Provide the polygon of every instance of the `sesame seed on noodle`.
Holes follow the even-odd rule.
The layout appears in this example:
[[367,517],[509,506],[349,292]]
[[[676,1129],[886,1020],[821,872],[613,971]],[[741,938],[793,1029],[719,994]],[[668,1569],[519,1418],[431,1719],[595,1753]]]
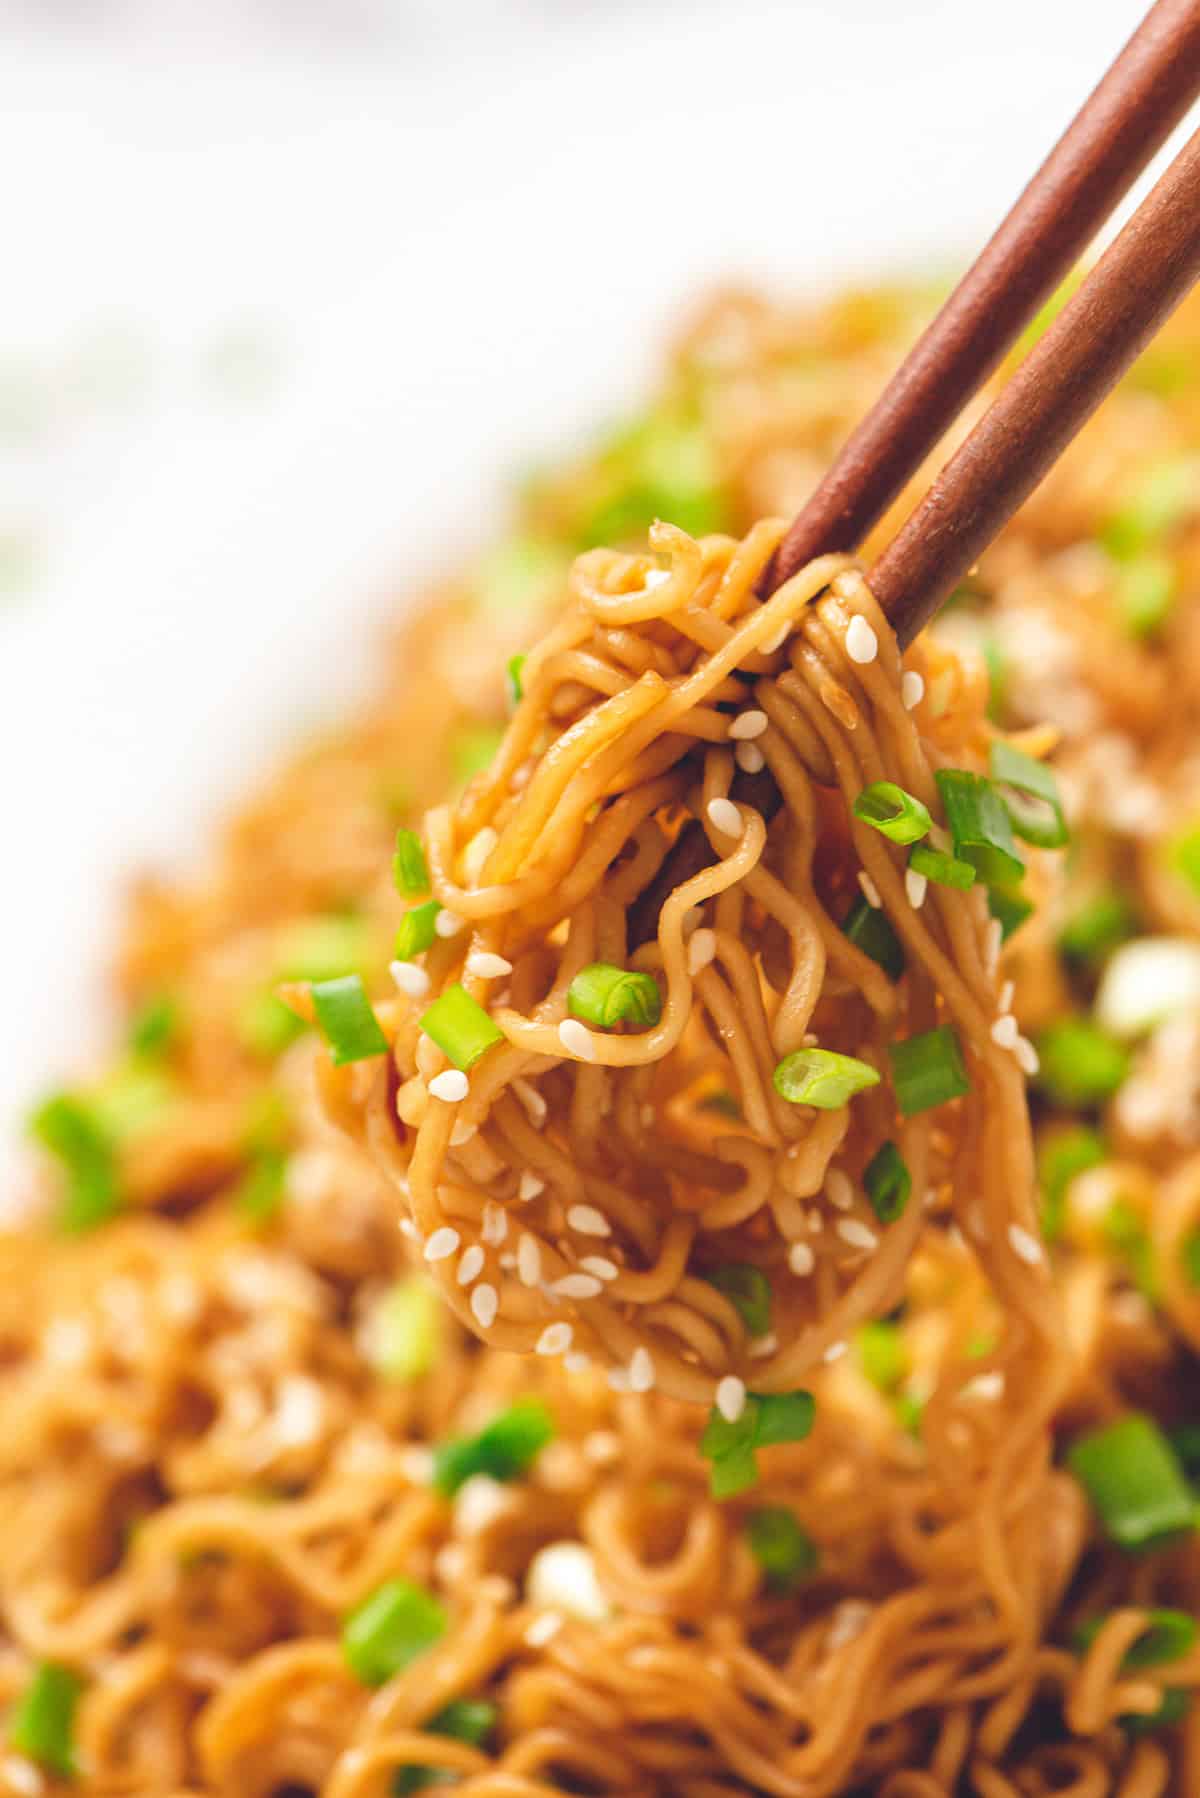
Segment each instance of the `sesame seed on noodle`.
[[742,742],[737,745],[734,756],[737,766],[746,774],[755,774],[761,771],[766,764],[766,757],[754,742]]
[[756,738],[765,732],[768,727],[768,716],[762,709],[748,709],[738,714],[731,722],[729,728],[729,737],[737,741],[747,741]]
[[726,1375],[717,1384],[715,1395],[716,1407],[720,1414],[727,1422],[734,1423],[740,1418],[745,1407],[746,1397],[746,1388],[744,1382],[735,1375]]
[[474,1316],[481,1327],[487,1329],[494,1323],[499,1307],[499,1300],[496,1288],[489,1283],[483,1282],[474,1288],[471,1294],[470,1307]]
[[459,1285],[468,1286],[480,1276],[485,1263],[484,1249],[477,1244],[472,1244],[463,1253],[460,1259],[456,1277]]
[[595,1297],[603,1290],[602,1282],[594,1276],[582,1273],[570,1273],[552,1282],[550,1289],[555,1295],[574,1300],[583,1300]]
[[447,1069],[430,1079],[428,1086],[428,1091],[432,1097],[448,1103],[458,1103],[467,1097],[469,1090],[469,1082],[466,1074],[458,1069]]
[[1042,1245],[1032,1233],[1020,1225],[1013,1223],[1008,1227],[1008,1240],[1014,1252],[1022,1260],[1031,1266],[1040,1264],[1044,1257]]
[[568,1225],[578,1233],[598,1237],[607,1237],[611,1235],[611,1226],[607,1218],[596,1207],[584,1204],[574,1204],[567,1210],[566,1219]]
[[393,960],[389,965],[389,971],[397,989],[413,999],[420,999],[426,997],[430,988],[430,976],[423,968],[410,961]]
[[531,1170],[527,1169],[522,1172],[518,1187],[518,1198],[523,1202],[530,1202],[545,1190],[545,1181]]
[[468,974],[487,979],[500,978],[512,972],[512,964],[500,955],[478,949],[467,956],[465,969]]
[[457,1250],[461,1240],[458,1230],[450,1226],[441,1226],[432,1233],[425,1244],[424,1251],[425,1260],[435,1262],[451,1257]]
[[878,1239],[874,1232],[861,1220],[853,1218],[842,1218],[837,1221],[835,1228],[838,1235],[850,1246],[869,1251],[877,1246]]
[[569,1018],[562,1021],[558,1027],[558,1037],[563,1048],[570,1054],[581,1060],[590,1062],[595,1060],[596,1052],[591,1033],[579,1019]]
[[924,902],[927,893],[928,877],[910,867],[905,870],[905,890],[910,906],[914,909],[920,909]]
[[567,1322],[555,1322],[546,1326],[541,1333],[535,1346],[538,1354],[546,1356],[555,1356],[565,1354],[570,1347],[573,1339],[573,1327]]
[[656,1371],[651,1354],[645,1346],[640,1346],[634,1351],[629,1368],[629,1380],[631,1389],[635,1392],[648,1392],[654,1387],[656,1379]]
[[1011,1013],[1005,1013],[992,1022],[989,1032],[991,1039],[997,1046],[1007,1049],[1015,1049],[1019,1035],[1017,1021]]
[[541,1248],[537,1238],[525,1233],[520,1238],[517,1249],[517,1271],[521,1283],[528,1287],[533,1288],[537,1286],[541,1277]]
[[790,1271],[800,1278],[811,1274],[815,1266],[815,1257],[813,1249],[808,1243],[797,1241],[789,1246],[787,1259]]
[[740,838],[744,829],[744,822],[742,814],[737,805],[726,797],[716,797],[709,801],[706,810],[709,821],[718,832],[733,838]]
[[876,659],[878,652],[878,638],[870,624],[860,615],[856,614],[851,620],[846,632],[845,642],[847,653],[852,661],[859,665],[868,665]]
[[464,920],[457,914],[447,908],[441,908],[434,919],[434,928],[436,933],[440,938],[449,939],[460,933],[464,926]]
[[859,886],[869,906],[877,910],[882,908],[882,901],[877,888],[871,878],[865,870],[859,870],[857,877]]
[[917,670],[905,670],[901,679],[901,696],[904,707],[911,711],[919,704],[924,695],[925,685],[923,676]]

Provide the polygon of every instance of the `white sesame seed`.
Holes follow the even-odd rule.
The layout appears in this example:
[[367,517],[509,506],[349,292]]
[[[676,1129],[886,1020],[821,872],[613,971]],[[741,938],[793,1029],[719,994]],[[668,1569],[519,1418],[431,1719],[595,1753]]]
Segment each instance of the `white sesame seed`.
[[914,909],[920,909],[925,899],[927,890],[928,880],[927,876],[910,867],[905,870],[905,889],[909,904]]
[[424,1253],[426,1260],[434,1262],[449,1258],[457,1251],[461,1240],[459,1232],[451,1226],[441,1226],[432,1233],[425,1244]]
[[468,974],[486,979],[500,978],[512,972],[512,964],[500,955],[485,951],[477,950],[469,954],[465,963],[465,969]]
[[629,1372],[623,1368],[610,1368],[606,1374],[606,1382],[610,1390],[616,1393],[626,1393],[631,1390]]
[[565,1356],[564,1365],[569,1373],[581,1373],[590,1369],[591,1361],[589,1356],[579,1351],[572,1351]]
[[905,670],[901,677],[901,696],[904,707],[911,711],[919,704],[924,695],[925,685],[923,676],[917,670]]
[[423,968],[410,961],[394,960],[389,965],[389,971],[398,990],[415,999],[421,999],[427,995],[430,987],[430,976]]
[[877,888],[871,878],[865,870],[860,870],[857,877],[858,883],[866,901],[874,909],[882,909],[882,901]]
[[1016,1223],[1009,1225],[1008,1238],[1010,1245],[1019,1258],[1030,1265],[1039,1265],[1043,1259],[1042,1245],[1032,1233]]
[[735,762],[742,771],[751,775],[759,773],[765,766],[766,758],[756,744],[751,742],[738,743],[734,753]]
[[729,736],[736,741],[746,741],[756,738],[765,732],[768,727],[768,716],[762,709],[748,709],[737,715],[729,725]]
[[536,1287],[541,1277],[541,1252],[539,1240],[525,1232],[520,1238],[517,1250],[517,1271],[521,1283],[530,1288]]
[[527,1169],[522,1172],[518,1187],[518,1197],[521,1202],[530,1202],[545,1190],[545,1181],[531,1170]]
[[483,1270],[485,1259],[484,1249],[477,1244],[473,1244],[466,1249],[460,1259],[456,1277],[459,1285],[467,1286],[477,1279]]
[[499,1307],[499,1298],[495,1287],[489,1283],[483,1282],[473,1289],[470,1300],[470,1307],[474,1316],[482,1328],[487,1329],[494,1323]]
[[459,933],[464,927],[464,922],[462,918],[448,908],[442,908],[437,913],[434,922],[435,933],[443,939],[451,938]]
[[838,1235],[850,1246],[865,1250],[870,1250],[877,1246],[878,1239],[874,1232],[863,1222],[855,1218],[842,1218],[837,1221],[835,1228]]
[[1009,1013],[1005,1013],[996,1019],[990,1027],[991,1040],[1000,1047],[1006,1049],[1015,1049],[1019,1034],[1016,1018]]
[[486,1243],[497,1246],[505,1240],[508,1232],[508,1217],[506,1211],[500,1206],[490,1202],[484,1205],[481,1229],[482,1240]]
[[963,1387],[963,1395],[976,1397],[988,1401],[994,1401],[1002,1395],[1005,1385],[1004,1373],[1000,1370],[988,1370],[976,1376]]
[[654,1387],[656,1380],[656,1371],[651,1353],[643,1346],[639,1346],[634,1352],[629,1367],[629,1378],[631,1389],[635,1392],[648,1392]]
[[547,1611],[532,1620],[524,1632],[524,1642],[531,1647],[540,1647],[546,1645],[562,1627],[564,1619],[558,1612]]
[[1036,1075],[1040,1066],[1040,1059],[1034,1046],[1025,1036],[1019,1036],[1014,1046],[1014,1052],[1019,1066],[1024,1074],[1030,1077]]
[[469,1091],[469,1083],[466,1073],[457,1069],[446,1069],[428,1082],[428,1091],[432,1097],[448,1103],[457,1103],[466,1098]]
[[734,838],[740,838],[744,828],[742,813],[734,802],[724,797],[716,797],[709,801],[706,810],[709,821],[718,832]]
[[462,855],[462,866],[467,879],[474,884],[478,881],[488,858],[498,842],[498,834],[492,826],[485,826],[478,831],[467,846]]
[[848,626],[845,641],[847,653],[852,661],[860,665],[868,665],[876,659],[878,652],[878,639],[874,630],[864,617],[856,614]]
[[723,1418],[730,1423],[736,1422],[742,1415],[746,1400],[746,1387],[741,1379],[733,1375],[726,1375],[716,1384],[715,1401],[717,1409]]
[[774,1332],[768,1332],[753,1340],[749,1348],[749,1353],[752,1359],[764,1359],[774,1354],[778,1348],[778,1340]]
[[580,1264],[582,1269],[603,1281],[610,1281],[618,1277],[620,1270],[617,1264],[607,1257],[595,1255],[582,1257]]
[[584,1204],[571,1205],[566,1214],[566,1220],[569,1226],[581,1234],[599,1237],[607,1237],[611,1235],[611,1226],[607,1218],[595,1207]]
[[550,1291],[557,1296],[574,1300],[583,1300],[595,1297],[602,1291],[602,1282],[593,1276],[582,1273],[570,1273],[551,1283]]
[[825,1193],[831,1204],[843,1211],[851,1208],[854,1201],[855,1191],[853,1183],[845,1171],[836,1167],[831,1167],[827,1170],[825,1182]]
[[1013,980],[1009,979],[1004,982],[1001,988],[998,1000],[998,1008],[1001,1013],[1008,1013],[1012,1007],[1015,989]]
[[831,1365],[844,1356],[848,1350],[848,1344],[844,1341],[838,1341],[829,1345],[823,1353],[822,1359],[825,1364]]
[[693,978],[712,962],[716,953],[716,936],[714,931],[707,928],[695,930],[687,944],[687,962],[688,972]]
[[807,1223],[810,1233],[818,1234],[823,1230],[824,1224],[824,1220],[822,1214],[819,1210],[814,1210],[807,1215]]
[[792,620],[787,620],[773,633],[759,645],[759,653],[766,655],[774,654],[786,641],[792,630]]
[[798,1241],[791,1244],[788,1251],[788,1264],[792,1273],[800,1277],[811,1274],[815,1266],[815,1257],[813,1249],[808,1243]]
[[595,1060],[595,1049],[591,1033],[579,1019],[569,1018],[562,1021],[558,1028],[558,1037],[563,1048],[570,1054],[581,1060],[590,1062]]
[[535,1129],[540,1130],[544,1127],[548,1113],[547,1102],[534,1085],[526,1078],[520,1077],[512,1081],[512,1090],[525,1111],[530,1122]]
[[570,1347],[573,1339],[573,1327],[567,1322],[555,1322],[546,1326],[541,1333],[535,1346],[538,1354],[545,1356],[554,1356],[565,1354]]

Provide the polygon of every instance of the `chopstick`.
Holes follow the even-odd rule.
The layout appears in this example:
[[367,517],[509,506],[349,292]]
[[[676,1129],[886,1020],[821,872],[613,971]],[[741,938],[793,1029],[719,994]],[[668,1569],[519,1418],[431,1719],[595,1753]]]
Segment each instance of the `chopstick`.
[[1039,341],[868,574],[868,582],[903,646],[909,644],[1032,490],[1200,276],[1200,131],[1196,132],[1043,338]]
[[816,554],[853,549],[887,508],[1079,256],[1200,92],[1200,0],[1158,0],[1022,193],[1020,198],[846,444],[791,526],[763,586],[769,593]]

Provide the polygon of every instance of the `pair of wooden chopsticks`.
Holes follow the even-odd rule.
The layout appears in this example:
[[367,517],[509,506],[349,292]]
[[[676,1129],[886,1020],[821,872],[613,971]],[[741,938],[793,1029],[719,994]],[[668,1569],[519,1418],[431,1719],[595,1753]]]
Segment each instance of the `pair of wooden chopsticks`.
[[[770,592],[816,554],[856,547],[1074,263],[1200,92],[1200,0],[1158,0],[792,524],[764,584]],[[913,640],[1200,276],[1200,131],[1193,137],[952,459],[870,572],[867,579],[904,646]]]

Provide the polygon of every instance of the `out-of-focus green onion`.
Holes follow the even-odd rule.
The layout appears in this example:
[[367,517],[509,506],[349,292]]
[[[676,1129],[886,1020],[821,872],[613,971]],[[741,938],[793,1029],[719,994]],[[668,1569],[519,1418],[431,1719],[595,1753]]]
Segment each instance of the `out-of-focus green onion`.
[[860,951],[878,964],[893,982],[898,981],[904,971],[905,959],[902,945],[885,913],[879,908],[871,906],[864,897],[855,902],[842,925],[842,932]]
[[862,790],[853,802],[852,810],[855,817],[897,844],[910,844],[927,835],[932,826],[932,819],[926,807],[914,796],[898,785],[888,781],[877,781]]
[[1173,1428],[1168,1434],[1168,1441],[1172,1451],[1190,1478],[1195,1479],[1200,1473],[1200,1423],[1184,1423]]
[[235,1188],[232,1197],[233,1204],[245,1222],[255,1228],[262,1228],[276,1218],[284,1203],[286,1157],[279,1149],[263,1149],[257,1155]]
[[952,1026],[945,1025],[912,1037],[892,1042],[888,1050],[898,1105],[904,1116],[913,1116],[964,1094],[971,1088],[958,1037]]
[[1040,1065],[1036,1081],[1040,1089],[1058,1104],[1068,1108],[1098,1105],[1112,1095],[1122,1083],[1128,1071],[1129,1057],[1126,1050],[1091,1021],[1082,1017],[1066,1017],[1050,1025],[1039,1036],[1036,1044]]
[[10,1716],[8,1741],[21,1753],[52,1772],[67,1779],[76,1773],[74,1726],[76,1709],[84,1688],[81,1679],[68,1668],[45,1661],[38,1666],[31,1681],[17,1702]]
[[33,1112],[29,1127],[35,1140],[60,1162],[67,1183],[57,1220],[61,1228],[72,1234],[87,1231],[106,1221],[117,1211],[120,1202],[116,1159],[112,1140],[85,1102],[67,1091],[49,1097]]
[[471,1477],[482,1474],[498,1481],[513,1481],[525,1474],[541,1451],[555,1436],[554,1418],[538,1399],[521,1400],[497,1416],[475,1436],[448,1441],[436,1448],[432,1485],[444,1495],[451,1496]]
[[908,1358],[901,1330],[893,1323],[886,1320],[873,1320],[860,1326],[855,1336],[855,1345],[863,1372],[869,1381],[884,1392],[893,1392],[900,1384],[908,1372]]
[[599,1028],[611,1028],[621,1021],[640,1027],[653,1026],[661,1018],[662,1000],[658,983],[652,975],[604,963],[593,963],[579,971],[571,982],[568,991],[568,1009],[571,1015]]
[[772,1506],[759,1508],[748,1513],[745,1522],[746,1535],[752,1554],[763,1568],[769,1588],[780,1593],[790,1593],[817,1566],[819,1557],[815,1544],[789,1508]]
[[1062,953],[1073,958],[1091,960],[1101,958],[1135,933],[1135,919],[1132,907],[1122,894],[1114,888],[1105,888],[1094,893],[1079,904],[1068,917],[1059,932],[1058,945]]
[[1144,1222],[1135,1209],[1125,1200],[1118,1198],[1109,1207],[1102,1220],[1102,1232],[1107,1249],[1127,1267],[1137,1287],[1150,1302],[1157,1303],[1160,1288],[1152,1240]]
[[430,900],[406,911],[399,924],[395,941],[395,955],[398,960],[411,960],[431,947],[436,937],[435,920],[442,906],[435,900]]
[[1025,329],[1018,341],[1017,354],[1022,357],[1046,332],[1065,308],[1082,283],[1084,272],[1081,268],[1070,272],[1045,302]]
[[546,539],[530,536],[515,536],[503,541],[483,557],[476,566],[472,585],[479,606],[498,613],[529,612],[535,610],[564,577],[569,559],[563,549]]
[[1166,844],[1167,861],[1173,870],[1187,880],[1200,895],[1200,824],[1192,824],[1171,837]]
[[1193,1229],[1184,1237],[1180,1249],[1180,1258],[1185,1277],[1192,1288],[1200,1290],[1200,1229]]
[[342,1627],[342,1647],[347,1664],[364,1685],[380,1686],[434,1646],[444,1634],[449,1622],[444,1607],[430,1592],[404,1579],[392,1579],[382,1585],[347,1616]]
[[1124,563],[1118,568],[1116,582],[1116,599],[1124,621],[1131,633],[1140,637],[1151,635],[1159,630],[1170,614],[1177,594],[1177,578],[1172,560],[1163,553],[1147,552]]
[[1150,346],[1135,362],[1126,378],[1131,386],[1163,398],[1171,398],[1187,390],[1196,384],[1200,366],[1192,348],[1158,343]]
[[[448,1738],[477,1747],[481,1747],[496,1725],[497,1707],[486,1700],[453,1700],[423,1726],[425,1733]],[[391,1790],[395,1798],[407,1798],[414,1793],[456,1782],[456,1776],[434,1765],[426,1766],[411,1764],[398,1769],[393,1779]]]
[[1179,1463],[1157,1424],[1146,1414],[1131,1412],[1113,1424],[1076,1440],[1069,1451],[1068,1465],[1086,1492],[1109,1538],[1130,1553],[1154,1548],[1195,1527],[1197,1502]]
[[117,1147],[164,1125],[177,1098],[177,1088],[167,1072],[157,1065],[143,1061],[127,1061],[114,1066],[91,1089],[86,1098],[87,1107],[100,1127]]
[[310,989],[318,1023],[330,1049],[334,1065],[341,1065],[387,1053],[388,1043],[367,997],[360,975],[352,974],[338,979],[314,983]]
[[178,1040],[182,1022],[182,1012],[177,998],[169,993],[160,993],[147,1000],[131,1018],[128,1029],[128,1044],[131,1054],[146,1060],[165,1056]]
[[787,1101],[826,1110],[840,1109],[857,1093],[879,1084],[880,1074],[870,1064],[856,1058],[817,1048],[795,1050],[776,1065],[772,1077],[775,1091]]
[[989,914],[1001,924],[1001,941],[1005,942],[1032,914],[1034,909],[1033,902],[1020,893],[991,888],[988,893]]
[[261,991],[250,996],[241,1007],[236,1020],[237,1035],[244,1046],[251,1054],[270,1061],[278,1056],[308,1028],[305,1021],[293,1012],[272,991]]
[[523,670],[526,659],[525,654],[515,654],[508,659],[506,666],[507,691],[510,703],[513,708],[520,704],[523,697]]
[[457,983],[447,988],[422,1015],[419,1026],[443,1051],[454,1065],[464,1071],[469,1070],[489,1048],[504,1040],[503,1034],[485,1009]]
[[1180,1722],[1190,1713],[1195,1697],[1194,1689],[1179,1687],[1171,1687],[1163,1690],[1161,1702],[1151,1714],[1122,1714],[1116,1719],[1119,1725],[1130,1738],[1137,1738],[1163,1728],[1172,1727]]
[[810,1434],[815,1416],[815,1402],[811,1393],[802,1389],[787,1393],[755,1394],[757,1417],[755,1447],[801,1442]]
[[748,1263],[728,1263],[707,1272],[704,1277],[734,1305],[751,1336],[762,1336],[770,1330],[772,1292],[770,1284],[762,1270]]
[[995,725],[1002,721],[1006,705],[1009,673],[1008,661],[997,637],[989,631],[982,634],[979,646],[989,677],[989,692],[986,717]]
[[1024,840],[1040,847],[1060,847],[1068,841],[1069,834],[1055,777],[1046,765],[1025,754],[1003,739],[996,739],[990,747],[990,769],[993,780],[997,783],[1014,832]]
[[1066,1194],[1076,1175],[1103,1163],[1108,1156],[1104,1141],[1095,1130],[1081,1125],[1050,1133],[1038,1144],[1037,1167],[1042,1200],[1041,1228],[1044,1237],[1051,1241],[1060,1237],[1065,1219]]
[[367,1336],[367,1357],[377,1373],[388,1381],[408,1381],[417,1379],[428,1373],[436,1362],[442,1338],[444,1315],[442,1300],[434,1283],[423,1275],[415,1274],[399,1280],[387,1289],[371,1311]]
[[734,1422],[727,1419],[714,1407],[711,1411],[700,1444],[701,1454],[710,1461],[710,1489],[714,1498],[725,1499],[752,1487],[758,1480],[756,1453],[757,1448],[804,1440],[810,1432],[816,1408],[811,1393],[801,1390],[787,1394],[747,1394],[742,1412]]
[[1117,561],[1125,561],[1158,543],[1182,524],[1200,505],[1200,457],[1178,456],[1155,463],[1143,472],[1123,504],[1111,515],[1099,533],[1103,546]]
[[894,1405],[896,1417],[901,1428],[909,1435],[915,1438],[920,1439],[925,1399],[909,1392],[901,1392],[895,1396]]
[[911,1174],[895,1143],[889,1140],[882,1144],[866,1167],[864,1174],[864,1187],[871,1206],[880,1222],[887,1225],[902,1216],[911,1194]]
[[416,831],[402,827],[397,833],[393,863],[394,883],[398,892],[407,897],[415,897],[428,892],[430,883],[428,867],[420,837]]
[[608,459],[615,479],[599,503],[579,522],[578,546],[619,545],[643,536],[655,519],[663,519],[697,537],[729,528],[729,512],[719,487],[712,446],[704,430],[657,414],[621,432],[612,444]]
[[490,767],[505,735],[501,728],[482,725],[464,725],[455,735],[450,746],[451,765],[458,783],[465,783]]
[[278,933],[274,949],[274,971],[280,981],[326,981],[354,972],[363,972],[369,958],[368,934],[364,921],[356,917],[330,914],[300,920],[285,926]]
[[[1196,1643],[1200,1629],[1195,1618],[1187,1612],[1173,1609],[1153,1609],[1148,1612],[1143,1631],[1126,1650],[1121,1662],[1122,1669],[1131,1671],[1162,1665],[1181,1658],[1190,1653]],[[1097,1617],[1080,1626],[1074,1633],[1074,1644],[1081,1653],[1086,1653],[1108,1620],[1104,1617]]]
[[949,854],[935,850],[924,844],[917,844],[910,853],[908,865],[913,871],[938,884],[949,886],[961,890],[968,890],[974,885],[977,875],[974,865]]
[[1008,810],[995,786],[982,776],[963,769],[941,769],[934,775],[944,804],[956,858],[970,862],[987,885],[1008,888],[1014,886],[1024,872],[1024,863],[1016,851]]

